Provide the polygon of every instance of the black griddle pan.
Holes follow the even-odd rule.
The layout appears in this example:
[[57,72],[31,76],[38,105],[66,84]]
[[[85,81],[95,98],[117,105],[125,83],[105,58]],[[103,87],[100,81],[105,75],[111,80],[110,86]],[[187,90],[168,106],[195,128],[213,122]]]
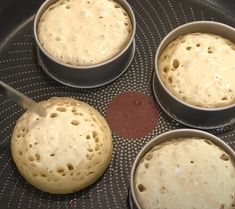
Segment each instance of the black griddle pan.
[[[153,97],[151,80],[154,69],[154,59],[157,48],[161,40],[174,28],[184,23],[199,20],[214,20],[235,27],[235,4],[233,0],[147,0],[128,0],[135,14],[137,23],[136,39],[136,51],[132,63],[125,73],[115,81],[105,86],[94,89],[76,89],[59,83],[51,78],[39,67],[36,55],[36,45],[33,33],[33,21],[37,10],[43,2],[42,0],[0,0],[0,79],[35,100],[40,101],[55,96],[68,96],[82,100],[95,107],[105,116],[107,106],[114,97],[123,92],[130,91],[137,91]],[[113,133],[114,152],[112,161],[108,170],[99,181],[83,191],[68,195],[53,195],[39,191],[27,183],[20,175],[16,169],[11,157],[10,146],[11,134],[17,119],[21,116],[24,111],[4,96],[0,90],[0,209],[71,209],[75,208],[84,209],[125,209],[129,208],[128,198],[129,180],[131,168],[136,155],[147,142],[156,136],[166,131],[186,127],[169,118],[159,107],[159,119],[154,130],[141,138],[133,139],[125,138]],[[235,150],[235,126],[228,126],[224,128],[215,129],[209,132],[219,136]]]

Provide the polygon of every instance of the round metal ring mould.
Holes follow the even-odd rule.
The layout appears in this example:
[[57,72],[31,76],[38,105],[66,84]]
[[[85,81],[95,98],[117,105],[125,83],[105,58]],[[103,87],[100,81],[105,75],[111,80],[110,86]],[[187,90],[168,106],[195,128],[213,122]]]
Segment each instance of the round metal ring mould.
[[158,71],[157,63],[160,56],[163,50],[173,41],[179,37],[186,34],[198,32],[203,33],[208,33],[218,35],[235,42],[235,29],[229,26],[218,22],[210,21],[198,21],[185,24],[176,28],[169,33],[161,42],[157,50],[155,58],[155,73],[153,77],[152,85],[154,94],[159,104],[166,113],[172,118],[181,123],[191,127],[203,129],[212,129],[222,127],[233,124],[235,121],[235,104],[223,107],[209,108],[205,108],[192,105],[181,100],[172,94],[162,81]]
[[155,146],[173,139],[175,140],[185,138],[186,141],[188,137],[189,138],[202,138],[210,141],[214,144],[220,148],[229,155],[230,159],[235,163],[235,151],[227,144],[221,139],[217,137],[216,136],[204,131],[193,129],[176,129],[178,130],[169,131],[159,135],[148,142],[141,150],[138,154],[134,161],[131,171],[130,180],[130,194],[129,198],[131,209],[145,209],[140,206],[136,193],[136,187],[134,182],[136,169],[143,157]]
[[39,64],[46,73],[51,77],[57,81],[68,86],[79,88],[92,88],[102,86],[107,84],[113,81],[119,77],[127,70],[133,59],[135,51],[135,38],[134,40],[136,29],[136,21],[134,13],[131,7],[126,0],[115,0],[127,13],[131,21],[132,26],[132,30],[130,38],[128,42],[124,48],[116,55],[110,59],[101,63],[96,64],[92,65],[74,65],[63,63],[51,56],[43,47],[40,43],[38,38],[37,31],[38,24],[42,15],[46,10],[49,7],[54,4],[58,0],[46,0],[41,6],[37,12],[34,22],[34,36],[36,41],[37,47],[37,56],[39,60]]
[[129,205],[130,209],[138,209],[135,204],[133,200],[132,199],[131,189],[129,189],[128,193],[128,197]]
[[[120,62],[117,68],[113,67],[113,69],[111,75],[106,75],[104,79],[99,79],[100,75],[98,71],[93,73],[91,73],[91,75],[88,80],[83,77],[83,78],[80,77],[80,73],[76,74],[76,77],[73,73],[71,74],[66,74],[67,70],[63,71],[58,71],[55,69],[56,67],[40,50],[37,46],[37,56],[39,64],[43,71],[44,71],[52,78],[60,83],[61,83],[68,86],[76,88],[82,88],[86,89],[90,88],[94,88],[106,85],[114,81],[119,78],[122,74],[124,74],[131,64],[134,57],[136,45],[135,44],[135,40],[134,38],[130,48],[127,52],[128,53],[124,58],[119,60]],[[107,74],[109,72],[108,68],[107,70]],[[98,74],[95,77],[94,74]],[[85,75],[86,78],[89,75]],[[86,71],[85,74],[87,73]]]
[[[194,128],[207,130],[219,128],[231,125],[235,122],[233,118],[232,119],[225,122],[221,121],[221,123],[213,124],[210,123],[210,117],[201,117],[201,114],[197,116],[197,111],[193,112],[186,109],[183,109],[180,107],[175,103],[171,105],[169,105],[167,97],[161,96],[165,93],[161,94],[162,90],[163,92],[162,88],[157,81],[156,73],[154,71],[152,78],[152,85],[153,93],[154,97],[161,108],[167,115],[176,121],[186,126]],[[175,107],[172,106],[177,105]],[[213,117],[213,115],[210,116]],[[196,122],[194,121],[197,120]]]

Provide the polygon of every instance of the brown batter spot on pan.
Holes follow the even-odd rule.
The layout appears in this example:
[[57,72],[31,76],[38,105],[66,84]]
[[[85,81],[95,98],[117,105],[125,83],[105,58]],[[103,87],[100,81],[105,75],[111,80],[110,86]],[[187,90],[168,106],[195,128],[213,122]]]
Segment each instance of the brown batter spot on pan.
[[118,95],[111,101],[107,108],[106,117],[108,123],[113,131],[117,134],[123,137],[128,138],[139,138],[144,136],[149,133],[154,129],[157,124],[159,115],[154,102],[153,98],[142,93],[138,92],[126,92]]

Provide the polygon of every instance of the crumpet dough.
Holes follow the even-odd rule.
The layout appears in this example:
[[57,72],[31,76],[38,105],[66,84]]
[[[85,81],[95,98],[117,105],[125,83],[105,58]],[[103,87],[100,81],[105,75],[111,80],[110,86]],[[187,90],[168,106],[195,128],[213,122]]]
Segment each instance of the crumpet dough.
[[94,182],[104,173],[110,162],[112,154],[112,141],[110,129],[104,118],[94,108],[83,102],[70,98],[52,98],[46,101],[41,102],[41,105],[47,109],[47,116],[43,118],[32,112],[28,111],[24,113],[18,121],[13,132],[11,144],[12,157],[19,171],[27,181],[38,189],[51,193],[63,194],[78,191],[90,185]]
[[40,19],[37,30],[39,41],[43,47],[51,56],[64,63],[75,65],[94,65],[108,60],[116,55],[126,47],[131,37],[132,31],[132,23],[127,13],[117,2],[110,0],[60,0],[48,8],[43,14]]
[[228,40],[216,35],[203,33],[192,33],[180,37],[168,45],[161,54],[157,62],[158,70],[161,78],[166,87],[177,97],[183,101],[192,105],[207,108],[213,108],[227,106],[235,103],[235,84],[234,80],[235,76],[235,44]]
[[135,193],[139,203],[143,209],[222,209],[233,209],[235,206],[235,167],[234,160],[228,154],[208,140],[199,138],[182,138],[173,140],[154,146],[142,159],[136,169],[134,176]]

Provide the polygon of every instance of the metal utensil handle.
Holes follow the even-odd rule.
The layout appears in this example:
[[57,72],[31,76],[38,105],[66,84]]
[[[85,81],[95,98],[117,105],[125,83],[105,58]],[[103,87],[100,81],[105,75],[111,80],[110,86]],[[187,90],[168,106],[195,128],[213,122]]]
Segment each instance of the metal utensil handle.
[[10,98],[15,102],[21,106],[25,109],[28,109],[33,111],[40,115],[41,117],[45,117],[46,115],[46,110],[40,105],[34,101],[23,94],[5,83],[1,81],[0,82],[0,86],[2,86],[5,91],[6,95]]

